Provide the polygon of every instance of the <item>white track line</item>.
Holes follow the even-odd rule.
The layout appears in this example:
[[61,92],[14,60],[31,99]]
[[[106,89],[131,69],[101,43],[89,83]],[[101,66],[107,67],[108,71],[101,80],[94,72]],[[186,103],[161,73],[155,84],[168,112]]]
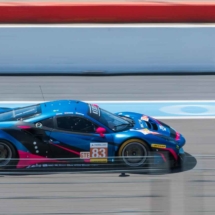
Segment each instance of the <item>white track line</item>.
[[166,23],[150,24],[152,23],[146,24],[141,24],[137,23],[131,24],[124,23],[126,24],[2,24],[1,23],[0,28],[214,28],[215,26],[215,24],[214,23],[194,24],[186,24],[180,23],[176,24]]

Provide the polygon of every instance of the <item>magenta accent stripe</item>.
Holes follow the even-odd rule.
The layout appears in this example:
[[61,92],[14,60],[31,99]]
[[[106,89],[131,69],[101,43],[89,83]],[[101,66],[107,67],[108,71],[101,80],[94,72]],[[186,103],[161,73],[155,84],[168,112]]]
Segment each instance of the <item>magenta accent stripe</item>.
[[176,132],[176,135],[175,140],[179,140],[180,138],[180,133]]
[[19,157],[19,161],[17,165],[17,168],[23,168],[27,166],[36,164],[41,163],[45,163],[49,162],[54,163],[61,162],[63,161],[57,161],[59,160],[52,159],[37,155],[26,152],[19,150],[18,151]]
[[166,161],[166,159],[164,155],[160,152],[157,154],[161,154],[160,155],[164,161],[165,163]]
[[80,155],[80,152],[75,151],[62,146],[60,146],[56,144],[51,144],[57,147],[61,148],[74,154],[79,155]]
[[164,150],[169,151],[173,156],[176,161],[177,161],[178,157],[176,153],[173,149],[169,149],[167,148],[165,149],[161,149]]

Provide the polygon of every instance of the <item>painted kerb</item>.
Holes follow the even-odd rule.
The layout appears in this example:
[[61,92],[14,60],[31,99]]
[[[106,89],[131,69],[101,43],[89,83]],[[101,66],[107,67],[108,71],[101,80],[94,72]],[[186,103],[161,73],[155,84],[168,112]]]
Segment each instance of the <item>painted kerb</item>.
[[100,73],[124,73],[167,72],[171,73],[178,72],[215,72],[215,45],[214,41],[215,35],[215,25],[206,26],[202,25],[131,25],[118,26],[110,25],[86,25],[80,26],[76,25],[30,26],[7,26],[1,25],[0,30],[0,73],[74,73],[83,74],[91,72]]

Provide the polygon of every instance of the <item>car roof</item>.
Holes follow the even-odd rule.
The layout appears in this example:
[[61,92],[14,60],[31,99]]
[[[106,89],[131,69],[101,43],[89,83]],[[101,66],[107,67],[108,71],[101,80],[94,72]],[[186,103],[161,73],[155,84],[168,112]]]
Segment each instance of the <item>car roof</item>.
[[[14,110],[20,110],[23,108],[27,108],[39,107],[39,109],[37,108],[37,112],[34,116],[30,117],[24,121],[28,122],[33,122],[36,120],[41,120],[47,117],[49,117],[57,115],[64,115],[68,114],[81,115],[86,115],[89,109],[89,104],[78,100],[55,100],[57,101],[53,101],[35,104],[36,105],[27,106],[20,108],[16,109],[12,109],[8,112],[0,113],[6,115],[7,118],[9,114],[9,116],[8,120],[4,120],[0,121],[0,125],[1,124],[4,122],[8,122],[8,124],[14,124],[12,120],[10,120],[10,115],[13,116],[13,113],[10,113],[11,112]],[[22,117],[21,114],[20,117]]]
[[88,104],[84,102],[77,100],[58,100],[54,101],[46,102],[40,104],[41,106],[42,112],[43,114],[50,113],[55,113],[56,115],[69,114],[79,114],[79,113],[84,115],[87,113],[88,109]]

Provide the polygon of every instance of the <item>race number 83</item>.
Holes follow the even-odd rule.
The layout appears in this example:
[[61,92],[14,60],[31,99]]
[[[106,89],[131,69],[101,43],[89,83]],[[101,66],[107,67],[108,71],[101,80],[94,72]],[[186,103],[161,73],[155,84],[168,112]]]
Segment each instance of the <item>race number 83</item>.
[[106,143],[91,143],[90,148],[90,161],[93,162],[107,162],[108,152],[108,144]]
[[107,148],[92,148],[90,152],[91,152],[91,156],[89,157],[96,158],[103,158],[107,157]]

